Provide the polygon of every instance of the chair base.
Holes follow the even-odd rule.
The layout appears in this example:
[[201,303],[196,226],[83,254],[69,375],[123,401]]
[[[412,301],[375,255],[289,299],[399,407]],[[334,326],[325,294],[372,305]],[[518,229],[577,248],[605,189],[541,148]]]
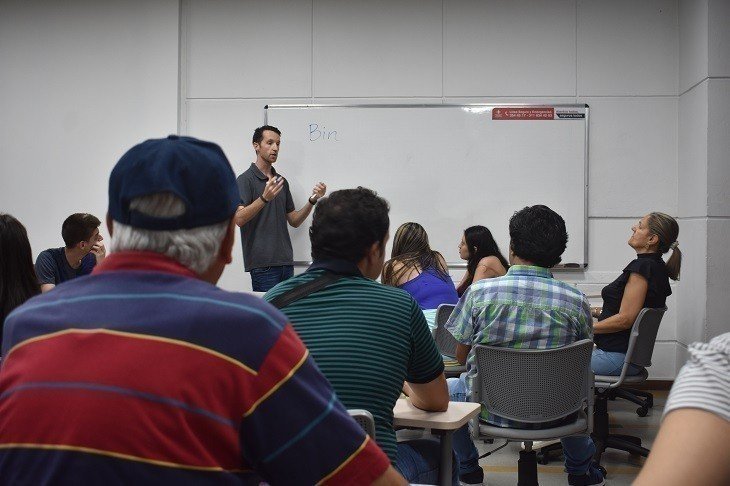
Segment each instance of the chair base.
[[[610,434],[608,424],[608,414],[607,403],[611,394],[615,393],[615,391],[600,391],[596,393],[594,407],[594,430],[592,435],[596,448],[596,452],[594,456],[594,460],[598,465],[604,451],[608,448],[620,450],[636,455],[647,457],[650,451],[641,445],[641,439],[637,437],[621,434]],[[617,393],[616,396],[622,396]]]
[[653,407],[653,394],[645,391],[631,388],[622,387],[613,389],[608,392],[608,399],[613,400],[616,398],[623,398],[640,406],[636,411],[637,415],[642,417],[647,415],[649,409]]
[[562,454],[562,444],[559,440],[557,443],[554,443],[537,449],[537,462],[542,465],[546,465],[553,459],[559,459]]
[[596,446],[596,454],[593,459],[598,463],[600,463],[600,458],[603,452],[608,448],[625,451],[630,454],[645,457],[649,456],[650,450],[641,446],[641,439],[637,437],[619,434],[609,434],[608,436],[602,439],[594,436],[593,439]]
[[537,456],[535,450],[525,450],[520,451],[518,463],[518,486],[538,486],[537,465]]

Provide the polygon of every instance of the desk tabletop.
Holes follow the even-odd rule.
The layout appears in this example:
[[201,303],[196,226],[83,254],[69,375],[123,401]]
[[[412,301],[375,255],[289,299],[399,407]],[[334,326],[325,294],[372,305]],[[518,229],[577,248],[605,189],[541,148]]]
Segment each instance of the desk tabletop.
[[426,428],[442,430],[453,430],[458,429],[479,413],[481,406],[479,403],[469,402],[450,402],[447,410],[443,412],[429,412],[419,409],[412,405],[408,398],[401,398],[396,401],[394,409],[394,416],[393,425],[399,427],[407,427]]

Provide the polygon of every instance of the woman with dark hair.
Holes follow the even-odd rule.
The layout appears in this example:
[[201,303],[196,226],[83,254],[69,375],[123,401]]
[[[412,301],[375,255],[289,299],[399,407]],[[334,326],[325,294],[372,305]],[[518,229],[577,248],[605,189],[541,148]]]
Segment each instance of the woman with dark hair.
[[454,304],[458,301],[458,297],[443,257],[439,252],[431,250],[426,231],[419,223],[409,222],[400,226],[396,232],[393,243],[391,258],[383,267],[382,282],[384,284],[401,288],[409,293],[418,303],[422,310],[435,309],[442,303]]
[[467,271],[456,289],[460,297],[474,281],[502,276],[506,274],[509,264],[500,251],[497,244],[488,228],[478,225],[467,228],[464,232],[459,247],[459,254],[462,259],[467,261]]
[[6,317],[11,311],[31,297],[40,293],[40,287],[35,273],[30,245],[25,227],[13,217],[7,214],[0,214],[0,350],[2,342],[2,327]]
[[[642,307],[661,308],[665,306],[666,299],[671,293],[669,279],[678,280],[681,266],[681,252],[678,247],[677,235],[679,230],[677,221],[669,215],[658,212],[653,212],[646,215],[632,227],[632,234],[627,243],[636,251],[637,257],[626,266],[620,277],[602,289],[603,307],[591,311],[598,320],[593,326],[596,348],[593,352],[592,369],[597,375],[620,375],[628,347],[631,328]],[[672,254],[665,264],[662,255],[672,249]],[[638,368],[631,365],[628,372],[633,375],[639,372]]]

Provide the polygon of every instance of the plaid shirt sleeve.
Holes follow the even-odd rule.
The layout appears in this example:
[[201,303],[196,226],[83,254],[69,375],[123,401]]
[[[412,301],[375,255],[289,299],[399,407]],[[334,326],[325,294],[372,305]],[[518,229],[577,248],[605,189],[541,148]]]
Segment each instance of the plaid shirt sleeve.
[[578,319],[577,340],[588,339],[593,339],[593,319],[590,310],[590,304],[586,296],[583,294],[580,313]]
[[462,344],[468,345],[472,345],[472,338],[474,331],[472,320],[473,296],[472,287],[469,287],[460,299],[444,327],[454,336],[454,338]]

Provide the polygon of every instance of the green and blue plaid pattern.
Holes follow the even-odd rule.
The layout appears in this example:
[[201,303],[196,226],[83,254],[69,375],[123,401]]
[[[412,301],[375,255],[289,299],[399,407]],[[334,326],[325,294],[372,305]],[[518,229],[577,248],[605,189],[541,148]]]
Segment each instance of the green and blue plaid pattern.
[[[593,333],[589,302],[584,294],[574,287],[554,278],[548,269],[535,266],[513,265],[503,277],[482,280],[472,284],[457,305],[445,326],[460,343],[472,346],[479,344],[517,348],[544,349],[564,346],[582,339],[592,339]],[[473,350],[468,355],[466,385],[470,395],[471,382],[476,372],[475,354]],[[497,426],[515,426],[509,421],[497,416],[491,416],[483,411],[481,418]]]

